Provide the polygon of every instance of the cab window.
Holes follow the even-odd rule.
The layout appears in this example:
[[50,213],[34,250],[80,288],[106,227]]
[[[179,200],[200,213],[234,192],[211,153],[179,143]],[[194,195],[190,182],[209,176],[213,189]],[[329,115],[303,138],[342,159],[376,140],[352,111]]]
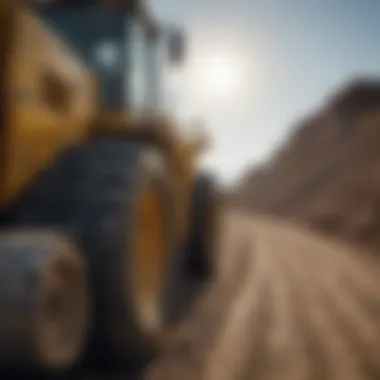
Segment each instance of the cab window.
[[130,33],[129,68],[127,78],[128,107],[134,115],[140,116],[154,113],[158,105],[158,89],[159,85],[158,80],[158,53],[156,39],[150,35],[140,23],[134,20],[131,24]]
[[127,86],[128,102],[127,107],[131,110],[133,114],[141,114],[144,110],[144,100],[146,88],[145,61],[146,63],[146,40],[144,31],[140,24],[133,20],[130,25],[130,34],[129,38],[130,44],[129,65],[128,75],[126,76]]

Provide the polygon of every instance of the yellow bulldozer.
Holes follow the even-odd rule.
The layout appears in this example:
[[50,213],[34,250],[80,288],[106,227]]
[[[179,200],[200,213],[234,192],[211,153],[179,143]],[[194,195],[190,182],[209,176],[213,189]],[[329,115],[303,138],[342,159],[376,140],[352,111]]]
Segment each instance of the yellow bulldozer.
[[0,368],[45,374],[82,373],[107,373],[145,366],[159,351],[166,330],[182,317],[193,299],[186,290],[186,281],[202,284],[213,275],[215,243],[217,239],[218,205],[213,177],[198,170],[198,158],[207,146],[207,139],[185,139],[171,116],[162,111],[162,64],[179,65],[185,58],[185,35],[180,28],[159,23],[140,0],[98,0],[34,1],[0,0],[0,179]]

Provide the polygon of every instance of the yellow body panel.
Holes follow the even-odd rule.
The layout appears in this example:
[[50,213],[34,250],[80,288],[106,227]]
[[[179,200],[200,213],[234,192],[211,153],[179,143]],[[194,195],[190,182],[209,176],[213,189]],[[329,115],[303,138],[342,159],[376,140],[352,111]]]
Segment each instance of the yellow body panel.
[[[21,363],[31,364],[32,373],[70,373],[72,369],[80,377],[97,374],[99,368],[104,375],[125,369],[138,368],[159,348],[166,326],[172,323],[172,306],[177,307],[177,297],[191,274],[200,275],[199,282],[208,277],[210,258],[203,259],[211,233],[202,229],[203,220],[210,219],[198,214],[198,205],[192,209],[194,184],[198,185],[197,160],[206,142],[203,138],[185,139],[175,121],[160,113],[160,42],[166,43],[166,37],[159,40],[161,26],[151,22],[148,14],[139,9],[144,0],[126,1],[122,3],[88,2],[49,2],[34,12],[19,0],[0,0],[0,224],[2,229],[11,230],[15,228],[58,230],[78,244],[86,265],[86,301],[95,301],[95,308],[89,305],[88,316],[73,314],[71,308],[77,305],[55,296],[56,292],[45,293],[51,298],[37,299],[37,317],[44,316],[49,319],[49,327],[40,325],[32,343],[27,334],[6,337],[13,348],[16,342],[22,349]],[[25,351],[27,347],[47,348],[41,342],[53,331],[62,332],[69,324],[77,337],[68,340],[53,336],[54,351],[67,353],[67,345],[78,351],[60,367],[43,353],[39,356]],[[70,268],[47,258],[40,283],[44,286],[50,274],[72,275]],[[182,60],[179,38],[172,37],[170,63],[175,64]],[[133,24],[142,31],[139,47],[131,45]],[[194,299],[185,294],[184,306],[179,302],[180,315]],[[98,336],[101,342],[94,351],[85,344]],[[25,323],[34,322],[35,313],[28,313]],[[147,55],[138,57],[142,44],[146,45]],[[51,171],[43,172],[52,163],[58,164]],[[133,70],[133,66],[146,67],[142,72]],[[56,265],[57,273],[51,271],[49,263]],[[108,350],[104,363],[98,358]],[[206,188],[203,198],[211,195]],[[203,211],[210,208],[202,202]],[[15,360],[13,349],[10,359]],[[67,152],[74,144],[76,149]],[[191,249],[196,243],[199,249]]]
[[59,151],[78,141],[88,138],[89,133],[102,132],[109,134],[122,131],[125,139],[137,131],[144,132],[145,128],[158,141],[163,142],[162,147],[171,168],[170,172],[175,188],[175,196],[181,235],[185,239],[188,228],[191,188],[195,178],[197,158],[202,148],[202,141],[186,141],[178,135],[176,125],[165,118],[160,117],[148,120],[138,120],[128,115],[128,110],[114,110],[100,109],[97,94],[96,78],[83,64],[29,9],[8,1],[0,4],[6,4],[9,8],[0,8],[0,17],[11,20],[9,30],[0,30],[0,34],[7,37],[7,51],[0,42],[1,54],[6,55],[5,67],[7,73],[0,89],[4,91],[5,106],[0,133],[0,207],[4,208],[16,201],[28,185],[49,163]]
[[27,182],[49,162],[58,150],[77,140],[85,137],[96,109],[96,100],[95,81],[78,59],[74,56],[50,33],[42,26],[29,10],[21,7],[12,8],[12,31],[6,63],[6,79],[4,89],[5,107],[3,126],[2,144],[5,150],[2,157],[2,181],[0,187],[0,204],[5,205],[16,199]]

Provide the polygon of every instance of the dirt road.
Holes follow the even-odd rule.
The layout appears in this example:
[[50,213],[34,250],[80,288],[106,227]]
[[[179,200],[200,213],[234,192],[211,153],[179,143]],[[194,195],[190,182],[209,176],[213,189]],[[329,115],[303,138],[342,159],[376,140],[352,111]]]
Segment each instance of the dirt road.
[[162,356],[147,370],[144,380],[269,380],[376,379],[380,379],[380,265],[375,259],[342,245],[328,241],[300,228],[269,220],[256,220],[232,213],[225,216],[217,278],[204,295],[189,317],[168,341]]

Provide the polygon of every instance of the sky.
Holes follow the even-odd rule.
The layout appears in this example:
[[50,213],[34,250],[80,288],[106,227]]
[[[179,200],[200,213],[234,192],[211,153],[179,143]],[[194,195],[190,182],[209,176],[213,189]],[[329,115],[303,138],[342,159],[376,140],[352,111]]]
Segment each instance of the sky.
[[[254,165],[266,159],[286,136],[294,122],[318,108],[330,93],[353,77],[380,74],[380,0],[177,0],[150,0],[151,5],[160,19],[184,25],[188,34],[188,62],[180,73],[170,73],[169,87],[171,103],[187,131],[191,128],[190,120],[203,118],[206,132],[213,138],[213,145],[202,161],[203,166],[212,169],[222,183],[228,185],[239,179],[248,166]],[[218,70],[218,67],[229,67],[224,62],[230,62],[230,70]]]

